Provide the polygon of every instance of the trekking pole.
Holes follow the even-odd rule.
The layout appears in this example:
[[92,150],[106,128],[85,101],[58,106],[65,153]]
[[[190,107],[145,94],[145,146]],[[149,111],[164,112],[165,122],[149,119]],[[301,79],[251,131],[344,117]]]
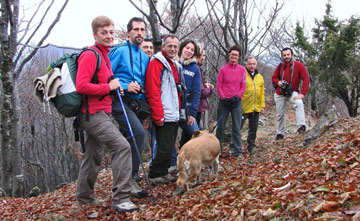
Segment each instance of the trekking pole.
[[138,156],[142,169],[142,170],[144,174],[145,180],[147,184],[150,194],[151,197],[153,201],[154,205],[156,205],[156,202],[154,196],[153,196],[149,180],[148,181],[148,177],[145,171],[145,170],[140,153],[138,149],[134,134],[133,133],[128,117],[120,94],[119,89],[116,90],[117,94],[117,95],[121,104],[122,109],[126,120],[127,125],[129,129],[130,134],[133,140],[133,142],[135,146],[136,152]]
[[225,113],[228,111],[228,108],[225,108],[225,109],[222,113],[218,120],[217,121],[216,125],[208,132],[212,133],[213,133],[213,132],[216,128],[220,122]]

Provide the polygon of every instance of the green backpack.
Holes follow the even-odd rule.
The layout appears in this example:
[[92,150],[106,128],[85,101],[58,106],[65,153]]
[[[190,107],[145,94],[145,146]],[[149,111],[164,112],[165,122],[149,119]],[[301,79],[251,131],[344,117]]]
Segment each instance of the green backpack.
[[[57,95],[53,98],[51,100],[58,112],[62,115],[66,117],[72,117],[77,116],[80,111],[83,101],[83,97],[85,97],[85,102],[87,102],[87,96],[80,95],[76,91],[76,78],[78,66],[78,59],[83,52],[90,50],[94,52],[96,57],[97,63],[96,69],[91,81],[91,83],[98,83],[98,78],[97,73],[99,70],[101,65],[101,61],[100,57],[98,53],[95,49],[89,48],[85,48],[81,52],[72,54],[66,53],[58,59],[50,63],[48,67],[46,72],[49,73],[53,69],[58,68],[60,69],[60,73],[62,85],[57,91]],[[88,106],[86,103],[87,112],[88,114]]]

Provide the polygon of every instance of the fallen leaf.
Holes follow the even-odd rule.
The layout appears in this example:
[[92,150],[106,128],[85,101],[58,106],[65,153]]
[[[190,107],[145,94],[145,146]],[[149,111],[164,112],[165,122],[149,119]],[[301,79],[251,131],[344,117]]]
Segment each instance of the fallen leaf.
[[344,193],[340,195],[341,199],[339,202],[342,204],[346,202],[350,197],[350,196],[349,192],[345,192],[347,193]]
[[309,192],[309,190],[303,189],[296,189],[296,192],[299,193],[305,193]]
[[360,220],[360,212],[358,212],[352,217],[352,221],[356,221]]
[[333,208],[339,206],[339,203],[334,201],[325,201],[321,209],[322,210],[329,212],[333,211],[335,209]]
[[237,216],[239,212],[235,209],[235,210],[232,211],[231,215],[232,217],[236,217]]
[[269,208],[263,213],[263,216],[270,217],[272,217],[274,214],[275,216],[276,210],[271,210],[273,209]]
[[354,207],[350,207],[347,211],[346,209],[345,214],[350,215],[358,213],[360,213],[360,206],[352,206]]
[[316,206],[313,210],[315,212],[319,212],[323,206],[325,202],[326,201],[322,201],[321,203]]
[[327,188],[323,186],[320,186],[316,188],[315,191],[316,192],[329,192],[331,191]]
[[87,217],[90,219],[93,219],[98,217],[99,213],[98,215],[98,212],[95,211]]
[[278,191],[284,190],[290,187],[291,183],[292,182],[288,182],[287,184],[281,187],[275,188],[273,188],[273,190]]

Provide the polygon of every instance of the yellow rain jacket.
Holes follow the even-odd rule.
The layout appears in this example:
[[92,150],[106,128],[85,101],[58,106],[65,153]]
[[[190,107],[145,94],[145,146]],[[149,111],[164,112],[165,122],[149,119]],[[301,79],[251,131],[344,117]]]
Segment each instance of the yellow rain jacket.
[[245,92],[242,99],[242,106],[243,114],[255,112],[260,112],[261,108],[265,108],[265,95],[264,84],[264,80],[261,74],[256,70],[255,69],[254,80],[251,75],[252,74],[249,74],[247,70],[246,77],[246,87]]

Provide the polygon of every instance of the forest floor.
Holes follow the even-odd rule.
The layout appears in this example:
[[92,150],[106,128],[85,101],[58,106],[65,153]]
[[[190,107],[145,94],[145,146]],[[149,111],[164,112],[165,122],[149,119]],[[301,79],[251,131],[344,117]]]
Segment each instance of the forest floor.
[[[304,147],[303,142],[310,132],[303,134],[296,134],[295,117],[294,111],[290,108],[287,114],[288,132],[284,140],[275,141],[276,129],[275,107],[271,98],[267,104],[267,110],[261,118],[265,125],[259,126],[257,144],[254,155],[246,154],[242,157],[236,158],[228,154],[228,144],[225,144],[224,150],[220,157],[220,162],[224,169],[215,181],[210,181],[209,176],[203,176],[202,184],[183,194],[174,197],[170,194],[176,187],[175,183],[152,187],[152,192],[156,202],[155,206],[150,196],[143,199],[132,198],[133,202],[139,206],[139,211],[125,214],[119,214],[111,208],[111,188],[112,184],[111,169],[100,171],[95,188],[96,196],[106,201],[101,205],[86,205],[79,208],[75,194],[75,183],[68,184],[53,192],[29,198],[0,198],[0,216],[2,220],[85,220],[89,219],[100,220],[360,220],[360,118],[338,119],[325,126],[318,137]],[[140,185],[148,190],[145,181],[141,181]],[[315,126],[316,119],[310,119],[310,125]],[[243,140],[246,140],[246,132],[243,131]]]

